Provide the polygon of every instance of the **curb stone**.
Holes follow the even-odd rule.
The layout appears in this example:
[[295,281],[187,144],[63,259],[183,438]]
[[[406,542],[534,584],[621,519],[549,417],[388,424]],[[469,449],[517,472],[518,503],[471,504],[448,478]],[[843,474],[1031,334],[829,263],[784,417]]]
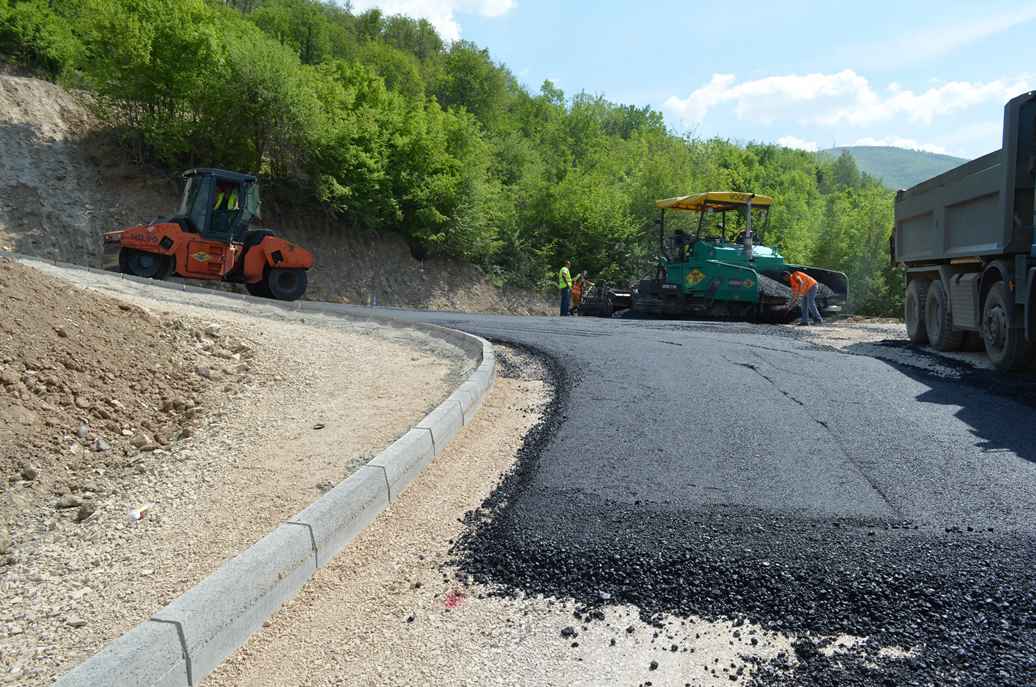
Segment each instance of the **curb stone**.
[[54,687],[193,687],[232,654],[286,602],[295,596],[318,569],[329,562],[399,496],[465,425],[471,422],[495,379],[495,354],[489,341],[460,331],[422,323],[412,323],[360,306],[309,301],[286,303],[239,294],[205,289],[175,282],[161,282],[2,251],[0,255],[28,263],[36,262],[129,279],[155,287],[210,295],[275,307],[288,312],[309,311],[401,328],[417,329],[460,348],[477,366],[460,386],[421,421],[348,478],[234,558],[224,562],[215,572],[57,680]]

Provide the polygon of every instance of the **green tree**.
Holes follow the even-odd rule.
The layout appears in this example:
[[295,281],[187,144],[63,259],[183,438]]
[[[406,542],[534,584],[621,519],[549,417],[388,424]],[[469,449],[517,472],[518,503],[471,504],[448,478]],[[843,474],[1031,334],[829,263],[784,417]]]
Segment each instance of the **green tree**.
[[199,125],[194,138],[194,145],[205,150],[213,162],[240,169],[259,171],[266,169],[281,177],[299,171],[304,163],[305,145],[318,121],[319,103],[311,88],[311,84],[294,51],[269,39],[255,27],[242,21],[227,25],[223,37],[225,78],[216,83],[197,114]]
[[0,0],[0,56],[6,56],[12,61],[26,67],[39,70],[52,79],[64,75],[78,63],[82,50],[82,45],[71,27],[75,9],[66,2],[49,3],[45,0],[27,0],[10,3],[6,0]]
[[332,53],[331,41],[334,27],[320,5],[310,0],[267,0],[250,15],[251,20],[265,32],[295,51],[303,64],[317,64],[329,58]]
[[437,94],[439,101],[444,108],[461,107],[472,113],[487,128],[494,129],[502,117],[507,95],[507,80],[503,71],[493,63],[487,51],[469,42],[459,41],[453,44],[445,57],[441,82],[437,84]]
[[426,19],[415,19],[399,15],[395,15],[384,20],[381,37],[384,42],[400,50],[406,51],[421,61],[427,61],[440,54],[444,48],[444,44],[432,25]]
[[411,99],[424,100],[426,89],[420,61],[412,55],[388,44],[377,41],[367,41],[357,48],[355,56],[357,60],[371,67],[384,81],[389,90],[397,92]]
[[202,0],[87,0],[83,12],[83,29],[88,76],[101,100],[103,114],[114,124],[125,127],[140,156],[152,156],[168,162],[193,158],[198,151],[192,144],[201,124],[199,116],[220,80],[225,78],[225,53],[216,11]]

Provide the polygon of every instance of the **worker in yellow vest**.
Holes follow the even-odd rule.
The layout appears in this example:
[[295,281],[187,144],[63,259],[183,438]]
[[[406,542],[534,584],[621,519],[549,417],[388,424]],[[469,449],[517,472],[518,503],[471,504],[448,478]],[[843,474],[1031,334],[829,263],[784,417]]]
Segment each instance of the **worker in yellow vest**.
[[566,316],[570,315],[571,293],[573,283],[570,271],[571,261],[567,259],[558,274],[558,286],[561,294],[560,311],[560,316]]
[[219,186],[217,190],[214,206],[214,209],[221,210],[236,211],[239,207],[238,196],[236,187]]

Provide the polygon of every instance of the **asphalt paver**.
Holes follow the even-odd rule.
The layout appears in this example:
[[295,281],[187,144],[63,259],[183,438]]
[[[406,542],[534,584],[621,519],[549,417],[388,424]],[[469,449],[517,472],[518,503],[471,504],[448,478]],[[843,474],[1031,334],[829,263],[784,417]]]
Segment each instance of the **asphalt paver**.
[[[811,345],[787,327],[743,324],[576,318],[526,318],[395,312],[535,349],[550,357],[559,391],[549,415],[527,438],[520,462],[484,505],[469,516],[467,533],[455,546],[456,561],[474,580],[503,594],[546,595],[575,599],[592,623],[596,609],[613,604],[635,604],[645,620],[692,615],[747,623],[798,637],[793,651],[761,662],[730,681],[760,685],[1036,685],[1036,443],[1033,439],[1036,380],[1024,376],[1003,380],[991,372],[962,369],[954,376],[937,376],[921,368]],[[863,640],[831,651],[837,637],[849,635]]]

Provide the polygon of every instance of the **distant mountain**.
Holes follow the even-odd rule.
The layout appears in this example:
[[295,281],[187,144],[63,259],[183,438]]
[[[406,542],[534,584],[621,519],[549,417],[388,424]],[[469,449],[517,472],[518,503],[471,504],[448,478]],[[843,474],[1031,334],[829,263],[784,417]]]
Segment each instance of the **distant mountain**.
[[946,155],[894,147],[862,146],[848,146],[821,150],[819,154],[836,158],[844,151],[849,152],[854,158],[860,170],[871,176],[881,179],[886,186],[893,189],[908,188],[959,165],[968,160]]

